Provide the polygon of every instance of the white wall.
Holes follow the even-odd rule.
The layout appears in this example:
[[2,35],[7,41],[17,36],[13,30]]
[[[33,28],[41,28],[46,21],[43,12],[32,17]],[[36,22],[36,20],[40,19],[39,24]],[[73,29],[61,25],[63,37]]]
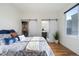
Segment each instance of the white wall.
[[[35,34],[37,34],[37,36],[41,36],[41,32],[43,32],[41,31],[41,27],[42,25],[41,25],[41,21],[42,19],[57,19],[58,16],[57,16],[59,14],[51,12],[50,13],[40,13],[40,12],[27,12],[22,15],[22,19],[37,19],[37,25],[39,26],[36,28],[37,29],[37,31],[33,29],[35,29],[35,27],[33,25],[31,29],[34,30],[33,34],[34,34],[34,32],[35,32]],[[49,41],[53,41],[53,38],[49,39]],[[50,35],[53,36],[53,35]],[[38,28],[38,29],[37,28]],[[36,32],[35,31],[36,31]]]
[[67,6],[63,9],[61,11],[59,15],[58,28],[60,32],[60,42],[65,46],[79,55],[79,37],[77,36],[68,36],[65,34],[66,30],[65,32],[66,28],[66,24],[64,23],[66,23],[64,11],[65,11],[73,6],[75,4],[71,4]]
[[20,28],[21,30],[21,24],[20,19],[19,15],[20,17],[19,13],[12,5],[8,4],[0,4],[0,30],[5,29],[15,29],[18,33],[19,35],[21,33]]

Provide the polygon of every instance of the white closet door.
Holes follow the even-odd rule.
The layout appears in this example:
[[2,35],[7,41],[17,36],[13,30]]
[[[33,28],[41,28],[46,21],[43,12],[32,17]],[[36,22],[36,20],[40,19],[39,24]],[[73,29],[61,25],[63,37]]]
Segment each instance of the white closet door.
[[49,23],[49,37],[48,42],[53,42],[54,40],[53,36],[57,30],[57,21],[55,20],[50,20]]
[[35,20],[31,21],[33,20],[29,21],[29,36],[37,36],[38,34],[38,26],[37,21],[33,21]]

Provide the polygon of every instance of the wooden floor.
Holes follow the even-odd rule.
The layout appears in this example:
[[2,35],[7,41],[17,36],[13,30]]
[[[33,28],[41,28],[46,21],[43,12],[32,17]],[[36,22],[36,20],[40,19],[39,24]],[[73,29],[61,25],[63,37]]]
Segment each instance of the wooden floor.
[[56,57],[57,56],[79,56],[67,48],[60,44],[53,43],[49,43],[49,45],[54,53]]

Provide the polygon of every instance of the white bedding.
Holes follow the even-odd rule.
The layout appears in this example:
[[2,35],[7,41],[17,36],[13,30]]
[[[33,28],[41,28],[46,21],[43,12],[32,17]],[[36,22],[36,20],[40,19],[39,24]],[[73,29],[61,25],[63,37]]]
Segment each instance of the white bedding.
[[[0,48],[0,54],[4,52],[2,51],[6,51],[6,52],[10,50],[17,51],[22,50],[26,48],[27,51],[28,49],[30,50],[34,50],[38,51],[36,50],[41,51],[46,51],[47,55],[49,56],[53,56],[54,55],[51,49],[46,41],[43,37],[27,37],[23,39],[25,40],[23,42],[23,40],[19,42],[14,43],[9,45],[1,45]],[[22,40],[22,37],[21,38]]]
[[6,54],[9,50],[14,51],[19,51],[24,49],[27,44],[26,42],[18,42],[8,45],[1,45],[0,48],[0,54],[2,54],[5,50]]
[[32,37],[26,48],[28,51],[28,49],[31,50],[37,50],[42,51],[46,51],[47,55],[49,56],[53,56],[55,54],[53,52],[46,41],[43,37]]

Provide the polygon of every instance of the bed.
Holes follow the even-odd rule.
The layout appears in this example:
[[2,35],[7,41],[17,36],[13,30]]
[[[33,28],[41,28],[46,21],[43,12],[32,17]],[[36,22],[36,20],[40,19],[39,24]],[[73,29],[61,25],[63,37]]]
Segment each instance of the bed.
[[47,56],[53,56],[54,55],[53,52],[49,46],[46,40],[42,37],[32,37],[26,48],[27,51],[28,49],[31,50],[44,51],[47,53]]
[[[28,54],[26,54],[26,56],[40,56],[40,55],[37,54],[42,53],[43,55],[41,55],[41,56],[54,56],[53,52],[46,41],[43,37],[29,37],[28,38],[26,37],[26,39],[28,39],[28,41],[20,41],[20,42],[17,42],[9,45],[2,45],[0,46],[0,55],[2,55],[2,56],[15,56],[15,54],[17,54],[17,56],[25,56],[20,54],[22,54],[22,51],[24,53],[23,51],[26,51],[26,53],[28,53]],[[21,53],[17,54],[17,52],[21,52]],[[29,54],[30,52],[31,54]],[[29,55],[28,54],[29,54]]]
[[0,56],[54,56],[54,54],[50,47],[49,46],[46,40],[42,37],[26,37],[23,35],[22,35],[18,37],[22,40],[20,41],[18,41],[12,44],[7,45],[3,44],[0,44]]

